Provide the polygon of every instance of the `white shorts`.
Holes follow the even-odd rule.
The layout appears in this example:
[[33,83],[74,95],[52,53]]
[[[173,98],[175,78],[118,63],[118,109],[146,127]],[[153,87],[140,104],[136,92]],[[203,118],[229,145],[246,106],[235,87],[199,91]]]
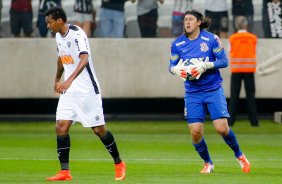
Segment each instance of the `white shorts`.
[[65,95],[60,95],[60,96],[57,108],[56,116],[56,120],[70,120],[74,122],[72,123],[78,122],[82,123],[83,127],[94,127],[98,126],[105,125],[103,110],[101,96],[100,94],[96,95],[78,96],[76,96],[64,94]]

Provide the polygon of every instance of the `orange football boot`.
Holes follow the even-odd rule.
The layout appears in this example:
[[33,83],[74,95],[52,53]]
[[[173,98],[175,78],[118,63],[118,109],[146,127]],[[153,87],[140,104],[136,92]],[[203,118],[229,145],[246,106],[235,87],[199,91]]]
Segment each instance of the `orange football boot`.
[[238,161],[241,167],[243,172],[245,173],[249,173],[250,171],[251,166],[249,162],[245,156],[244,154],[239,157],[237,157],[237,161]]
[[209,163],[205,163],[204,166],[204,168],[199,172],[202,174],[208,174],[212,173],[214,169],[214,165],[213,165]]
[[48,181],[52,181],[67,180],[72,180],[72,177],[69,170],[62,170],[58,172],[55,176],[47,178]]
[[115,180],[124,180],[126,177],[126,166],[125,162],[121,161],[123,162],[118,163],[120,164],[115,164]]

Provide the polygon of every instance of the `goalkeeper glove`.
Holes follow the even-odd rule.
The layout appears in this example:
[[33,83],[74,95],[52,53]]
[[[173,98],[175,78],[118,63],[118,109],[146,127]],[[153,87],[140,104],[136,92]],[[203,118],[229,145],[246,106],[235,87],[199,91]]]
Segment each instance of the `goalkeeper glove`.
[[184,60],[180,59],[177,65],[173,67],[170,69],[173,74],[178,76],[184,81],[186,81],[186,78],[184,77],[182,77],[183,69],[184,71],[183,61]]
[[191,70],[193,67],[193,65],[188,65],[190,66],[184,66],[182,72],[181,73],[181,77],[189,80],[194,80],[195,79],[192,75]]
[[192,77],[194,77],[198,80],[202,74],[203,73],[208,69],[210,69],[214,68],[214,63],[212,62],[202,62],[198,63],[195,67],[193,67],[191,71]]

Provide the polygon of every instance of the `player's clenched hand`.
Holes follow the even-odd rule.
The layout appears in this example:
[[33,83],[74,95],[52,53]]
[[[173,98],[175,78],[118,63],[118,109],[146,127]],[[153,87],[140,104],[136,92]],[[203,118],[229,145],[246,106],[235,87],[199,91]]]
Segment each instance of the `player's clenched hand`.
[[64,94],[70,86],[71,84],[72,83],[68,80],[67,79],[64,83],[56,82],[55,87],[55,92],[58,94]]
[[206,66],[205,62],[201,62],[199,63],[192,68],[191,71],[192,76],[196,78],[198,80],[200,78],[201,74],[205,72],[206,70]]
[[202,74],[203,73],[208,69],[214,68],[214,63],[212,62],[199,62],[201,63],[197,63],[191,70],[192,77],[194,77],[198,80]]
[[187,66],[182,67],[184,68],[182,72],[181,73],[181,77],[189,80],[193,80],[196,79],[192,76],[191,69],[193,66],[191,65]]
[[173,73],[178,76],[184,81],[186,81],[187,75],[187,73],[184,68],[178,67],[173,67]]
[[54,89],[54,90],[57,95],[61,94],[58,92],[59,87],[61,86],[61,82],[55,82]]
[[186,81],[187,76],[187,74],[185,78],[184,69],[185,69],[183,65],[183,61],[184,60],[180,59],[177,65],[171,68],[171,72],[175,75],[179,76],[183,81]]

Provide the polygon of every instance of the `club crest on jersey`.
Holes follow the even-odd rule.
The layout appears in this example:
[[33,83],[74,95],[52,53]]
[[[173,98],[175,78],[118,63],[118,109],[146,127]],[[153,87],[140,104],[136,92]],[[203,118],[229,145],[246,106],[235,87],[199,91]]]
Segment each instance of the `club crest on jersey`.
[[200,45],[202,53],[203,52],[207,52],[209,49],[208,45],[204,42],[203,41]]
[[70,49],[71,43],[72,42],[67,42],[68,49],[69,47]]

